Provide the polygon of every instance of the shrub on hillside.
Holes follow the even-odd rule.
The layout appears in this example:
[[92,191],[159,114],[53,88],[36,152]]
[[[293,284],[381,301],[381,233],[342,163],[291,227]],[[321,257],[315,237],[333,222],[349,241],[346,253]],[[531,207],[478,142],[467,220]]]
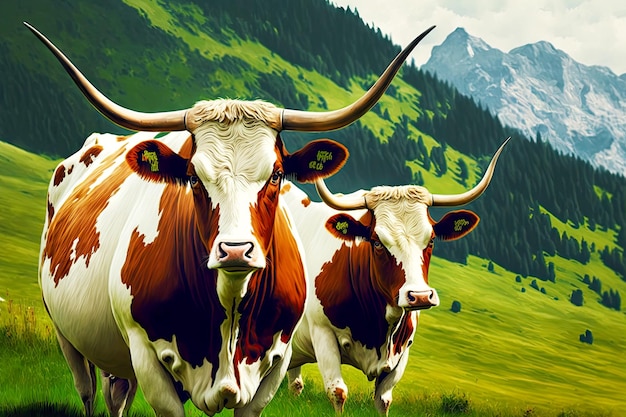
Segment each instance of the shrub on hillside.
[[459,301],[455,300],[452,303],[451,307],[451,311],[454,313],[457,313],[461,311],[461,304]]
[[570,297],[570,299],[571,303],[577,306],[582,306],[583,304],[583,294],[582,290],[578,289],[574,289]]
[[533,288],[539,291],[539,289],[536,279],[533,279],[530,285]]
[[602,284],[600,279],[595,276],[593,276],[593,280],[588,283],[589,290],[590,289],[600,295],[602,294]]
[[602,295],[602,299],[601,303],[605,306],[609,308],[615,309],[617,311],[621,311],[621,298],[618,291],[614,291],[612,288],[608,291],[604,291]]
[[579,337],[580,342],[584,343],[593,344],[593,337],[592,332],[588,329],[587,329],[584,334],[580,334]]

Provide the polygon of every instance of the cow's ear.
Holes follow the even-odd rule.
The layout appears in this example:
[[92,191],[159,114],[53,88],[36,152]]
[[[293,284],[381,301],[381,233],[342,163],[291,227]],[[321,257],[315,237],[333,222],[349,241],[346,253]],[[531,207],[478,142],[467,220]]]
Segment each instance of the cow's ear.
[[345,163],[348,157],[349,153],[345,146],[337,142],[327,139],[320,139],[308,143],[301,149],[293,153],[284,156],[283,167],[286,174],[300,183],[312,182],[320,178],[326,178],[338,172]]
[[156,140],[148,140],[138,144],[129,151],[126,155],[126,159],[131,169],[145,179],[158,182],[181,183],[187,181],[187,168],[188,160],[175,153],[166,145]]
[[443,240],[456,240],[470,233],[477,225],[480,219],[475,213],[467,210],[460,210],[458,211],[453,211],[446,214],[444,216],[440,221],[433,225],[434,232],[437,237]]
[[368,227],[363,224],[349,215],[344,213],[338,213],[329,218],[326,224],[327,230],[336,237],[345,240],[352,241],[357,237],[370,238],[370,233]]

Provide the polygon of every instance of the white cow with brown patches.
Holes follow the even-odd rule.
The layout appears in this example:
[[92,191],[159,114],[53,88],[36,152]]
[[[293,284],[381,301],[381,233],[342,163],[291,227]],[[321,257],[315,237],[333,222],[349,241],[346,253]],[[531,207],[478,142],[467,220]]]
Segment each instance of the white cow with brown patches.
[[375,405],[381,414],[387,414],[392,400],[392,390],[402,377],[409,358],[409,349],[418,323],[419,311],[439,305],[438,293],[429,283],[428,272],[434,240],[454,240],[469,234],[478,225],[479,217],[471,211],[461,210],[449,212],[440,221],[433,221],[428,212],[429,206],[447,206],[468,204],[482,194],[491,180],[498,157],[505,144],[497,151],[481,182],[470,191],[459,195],[433,195],[426,188],[418,186],[375,187],[345,196],[331,195],[322,180],[315,182],[324,203],[311,202],[307,195],[293,184],[287,184],[282,191],[295,220],[295,225],[303,241],[308,275],[308,303],[304,320],[294,336],[292,357],[289,374],[290,388],[299,395],[304,385],[299,371],[302,364],[317,362],[327,394],[336,411],[342,413],[348,390],[341,374],[341,364],[349,364],[360,370],[371,380],[375,380]]

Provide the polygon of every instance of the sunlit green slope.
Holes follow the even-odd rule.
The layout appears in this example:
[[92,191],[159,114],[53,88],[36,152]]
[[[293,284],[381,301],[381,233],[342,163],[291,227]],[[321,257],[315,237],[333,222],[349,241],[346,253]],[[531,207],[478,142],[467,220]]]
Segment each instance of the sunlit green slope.
[[[605,229],[563,222],[541,207],[559,232],[596,246],[587,265],[558,256],[544,258],[555,265],[555,282],[543,281],[532,276],[520,277],[496,264],[489,272],[489,260],[470,255],[466,266],[435,258],[431,265],[430,282],[440,293],[442,306],[422,313],[408,371],[395,393],[397,403],[433,391],[459,391],[486,402],[504,402],[530,408],[540,407],[615,412],[626,408],[626,314],[600,304],[601,297],[582,282],[584,275],[601,278],[603,287],[626,295],[626,281],[602,262],[598,252],[603,247],[616,248],[619,225]],[[307,95],[310,111],[342,107],[361,95],[375,77],[352,77],[344,87],[315,71],[295,65],[253,39],[243,38],[224,27],[219,40],[202,29],[208,18],[194,3],[147,0],[101,3],[76,2],[75,6],[30,0],[0,6],[11,13],[0,13],[0,23],[25,32],[12,39],[3,50],[40,76],[21,82],[24,91],[11,99],[35,108],[29,129],[45,132],[42,141],[58,141],[59,147],[81,142],[91,131],[113,131],[117,128],[103,121],[80,96],[65,73],[21,23],[25,19],[39,25],[107,95],[127,106],[147,111],[174,109],[192,105],[195,100],[219,97],[264,98],[286,106],[290,104],[267,96],[260,82],[264,75],[286,74],[292,96]],[[0,142],[0,297],[36,307],[38,315],[44,316],[37,285],[37,261],[41,229],[45,213],[46,186],[56,162]],[[402,115],[413,121],[433,116],[423,109],[424,95],[399,77],[393,83],[394,92],[384,96],[377,108],[362,117],[362,123],[382,144],[390,139]],[[467,189],[458,178],[460,160],[468,166],[467,184],[475,184],[485,163],[448,145],[445,155],[449,171],[443,176],[416,160],[406,162],[414,173],[419,172],[425,184],[436,193],[457,193]],[[407,140],[416,140],[421,136],[427,149],[439,146],[444,138],[434,138],[409,123]],[[351,390],[364,393],[372,387],[357,371],[347,369]],[[106,6],[119,15],[120,22],[110,20],[108,32],[97,25]],[[494,182],[508,159],[519,158],[512,143],[503,155]],[[77,33],[73,21],[90,21],[97,30]],[[3,109],[2,124],[10,124],[17,104]],[[584,305],[576,306],[569,300],[574,290],[583,291]],[[593,344],[582,343],[579,336],[589,330],[593,335]],[[497,242],[514,250],[513,237],[503,237]],[[453,300],[461,302],[462,310],[456,314],[449,310]],[[48,19],[55,11],[57,7],[70,18]],[[137,35],[137,44],[128,45],[125,31]],[[307,377],[319,380],[314,365],[307,368]],[[145,27],[123,24],[140,16]],[[484,227],[493,213],[479,212]],[[68,109],[64,96],[79,96]],[[70,121],[80,127],[68,132],[63,129]],[[148,30],[154,45],[140,37]],[[604,192],[594,184],[598,197]],[[103,51],[100,56],[93,56],[93,50]],[[14,86],[12,79],[3,86]],[[440,102],[444,110],[450,103]]]
[[41,232],[45,215],[47,186],[56,162],[44,157],[32,154],[1,141],[0,143],[0,298],[22,300],[39,307],[39,289],[37,283],[37,262]]
[[[596,252],[588,265],[555,257],[557,276],[555,283],[540,281],[532,277],[520,278],[496,265],[493,272],[488,271],[488,261],[471,256],[466,266],[435,258],[431,264],[430,283],[439,290],[442,303],[440,307],[422,313],[409,367],[396,393],[397,401],[408,400],[430,392],[462,392],[482,401],[512,404],[517,407],[572,408],[588,410],[600,409],[613,410],[625,406],[621,393],[626,392],[626,362],[623,351],[626,341],[626,318],[624,313],[609,309],[599,303],[598,295],[581,284],[579,274],[583,271],[600,276],[605,284],[626,294],[626,284],[601,262]],[[0,260],[0,296],[34,307],[39,317],[44,317],[36,279],[38,244],[45,211],[45,198],[48,179],[56,163],[0,142],[0,166],[2,174],[0,197],[2,204]],[[371,384],[358,372],[345,367],[351,387],[357,392],[371,390]],[[572,289],[583,288],[586,303],[578,308],[569,301]],[[588,233],[588,239],[599,244],[607,239],[607,232]],[[579,342],[579,336],[588,329],[594,333],[593,345]],[[305,375],[314,381],[320,381],[315,366],[308,366]],[[456,299],[463,306],[459,313],[450,312],[450,305]],[[538,290],[530,284],[538,281]]]

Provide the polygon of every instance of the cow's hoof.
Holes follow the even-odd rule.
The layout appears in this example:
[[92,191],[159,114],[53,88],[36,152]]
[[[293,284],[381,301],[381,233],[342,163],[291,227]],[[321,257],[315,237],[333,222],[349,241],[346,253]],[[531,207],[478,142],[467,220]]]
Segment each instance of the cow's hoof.
[[304,384],[303,379],[299,377],[292,381],[290,385],[289,384],[289,389],[295,396],[299,396],[302,392],[304,388]]
[[344,410],[344,406],[347,399],[347,389],[338,386],[331,390],[329,397],[337,414],[341,414]]

